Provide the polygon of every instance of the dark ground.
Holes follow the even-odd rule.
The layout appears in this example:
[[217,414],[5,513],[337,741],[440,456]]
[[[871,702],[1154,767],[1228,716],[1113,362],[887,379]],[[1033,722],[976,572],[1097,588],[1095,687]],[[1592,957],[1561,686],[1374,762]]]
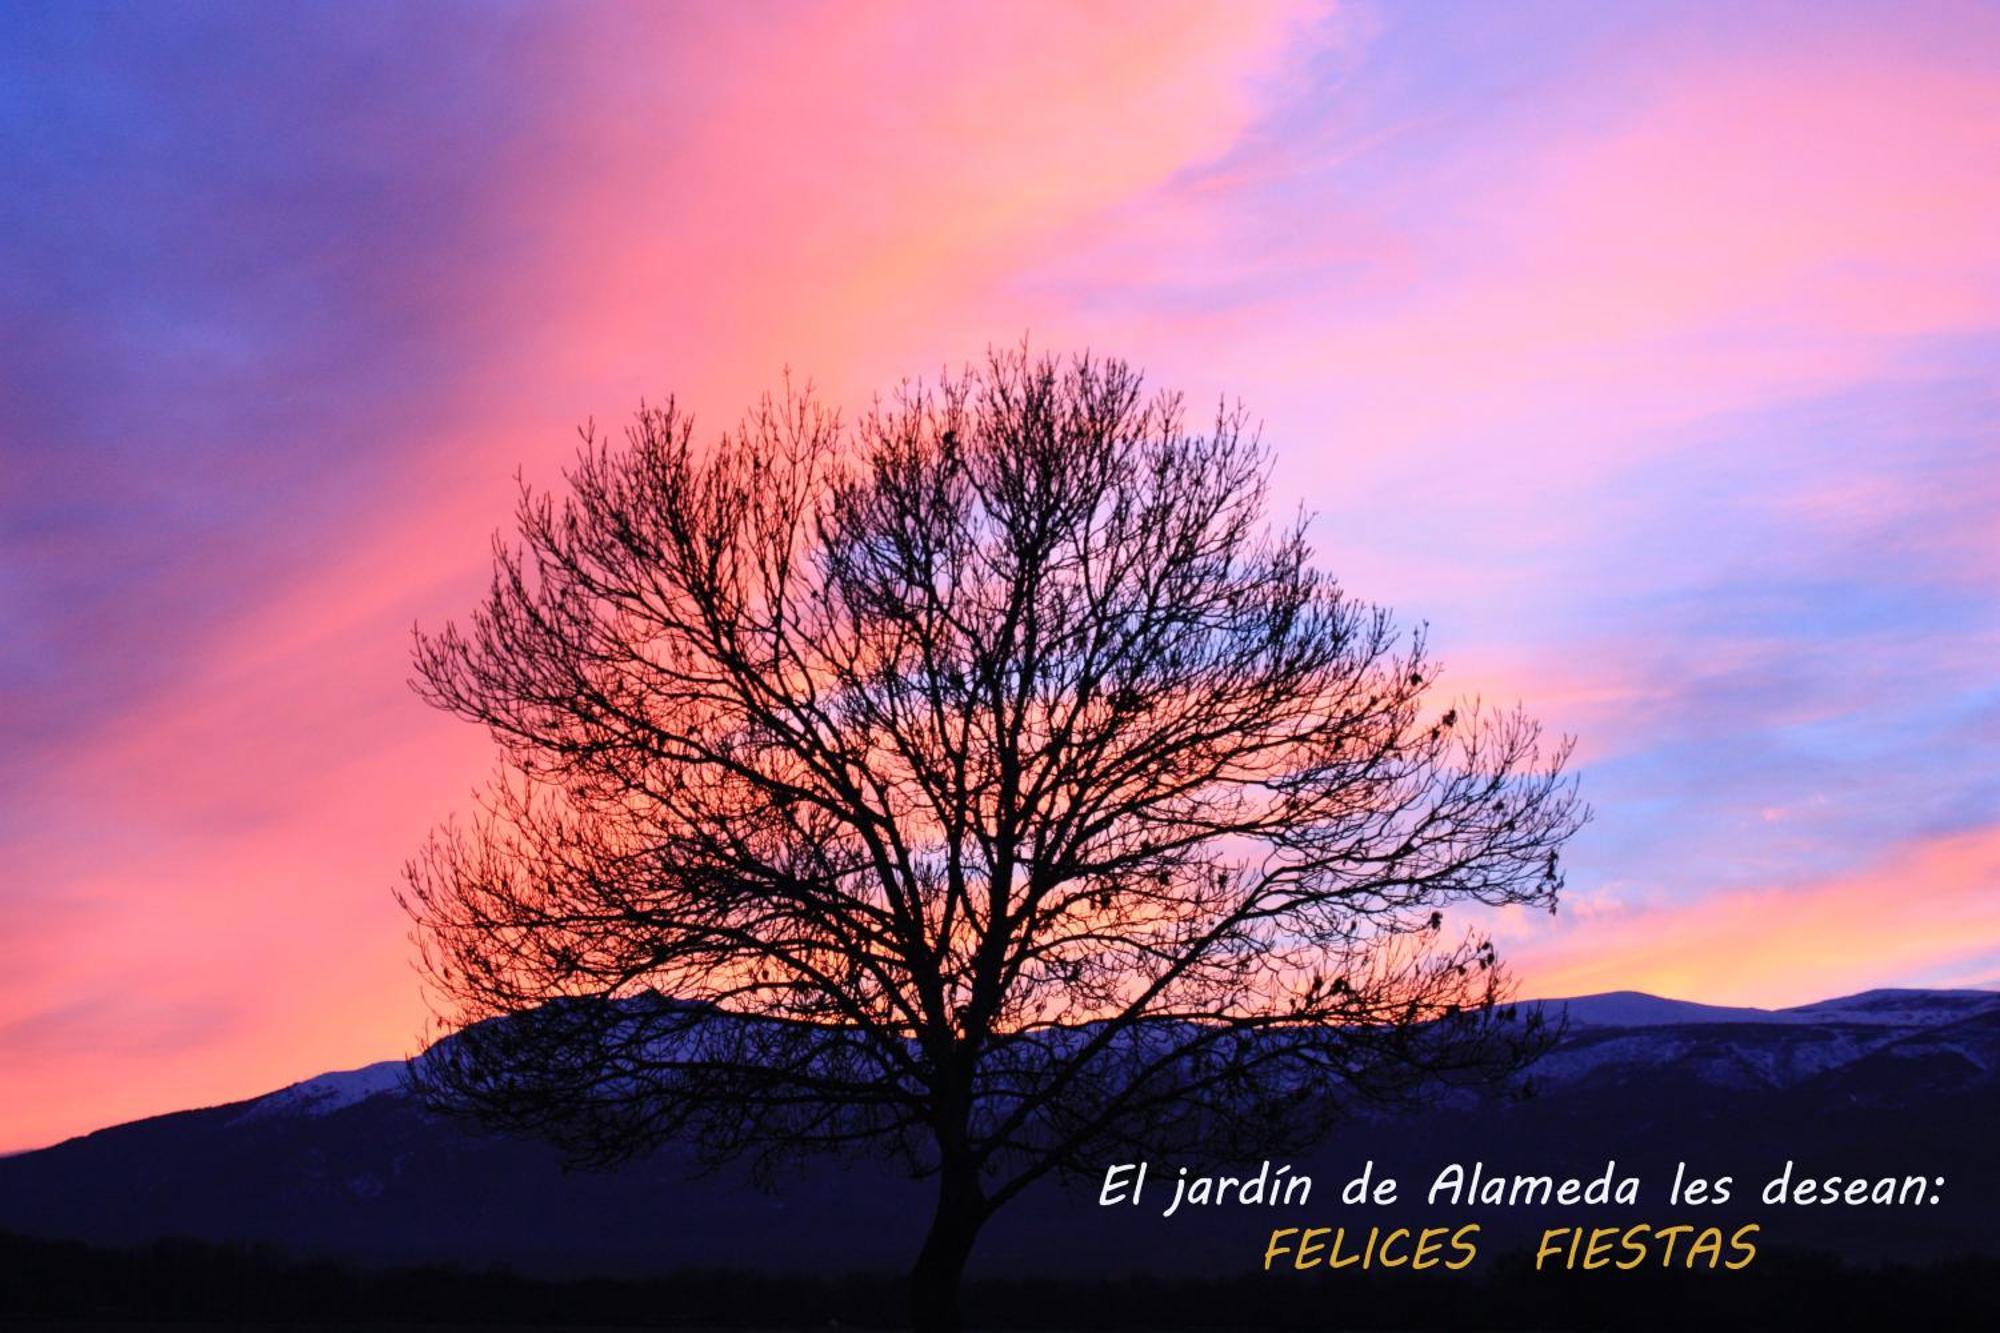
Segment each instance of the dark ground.
[[[1919,1265],[1862,1266],[1811,1253],[1767,1251],[1739,1272],[1662,1270],[1535,1273],[1525,1253],[1498,1254],[1484,1274],[1255,1273],[1222,1279],[981,1279],[968,1283],[965,1306],[973,1328],[1038,1330],[1211,1329],[1527,1330],[1867,1328],[1945,1330],[1995,1328],[2000,1258],[1972,1258]],[[831,1276],[692,1270],[641,1280],[546,1281],[500,1269],[474,1271],[445,1267],[376,1270],[290,1258],[272,1249],[170,1241],[127,1250],[0,1236],[0,1329],[194,1330],[281,1327],[297,1330],[467,1329],[501,1327],[583,1330],[646,1327],[706,1333],[710,1330],[888,1328],[899,1323],[901,1281],[886,1273]]]

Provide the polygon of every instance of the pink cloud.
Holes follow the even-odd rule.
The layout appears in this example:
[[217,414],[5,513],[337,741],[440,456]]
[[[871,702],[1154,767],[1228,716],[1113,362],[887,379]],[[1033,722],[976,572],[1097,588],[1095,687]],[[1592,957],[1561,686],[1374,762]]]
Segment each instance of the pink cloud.
[[[1336,84],[1309,110],[1323,143],[1305,154],[1292,139],[1271,140],[1248,164],[1227,163],[1127,206],[1134,226],[1078,237],[1080,247],[1032,275],[1033,288],[1091,304],[1109,340],[1182,348],[1199,377],[1244,393],[1288,437],[1333,443],[1318,465],[1347,484],[1404,486],[1448,463],[1456,488],[1575,486],[1677,443],[1672,427],[1845,385],[1864,375],[1906,375],[1906,340],[1988,329],[2000,285],[2000,88],[1975,52],[2000,42],[1992,17],[1966,11],[1952,50],[1929,27],[1891,35],[1875,25],[1786,30],[1782,47],[1662,31],[1599,50],[1544,104],[1528,98],[1485,119],[1364,129],[1363,85]],[[1110,296],[1185,282],[1214,295],[1162,310]],[[1244,293],[1225,279],[1261,264],[1265,281]],[[1386,143],[1403,152],[1390,172],[1375,159]]]
[[[35,888],[0,904],[0,1029],[25,1022],[7,1070],[34,1092],[0,1104],[0,1149],[134,1115],[227,1098],[410,1049],[423,1017],[389,885],[425,827],[463,804],[487,760],[481,737],[427,713],[403,688],[408,625],[464,612],[484,575],[484,535],[507,522],[513,468],[550,483],[587,414],[615,426],[640,396],[679,391],[716,430],[788,362],[846,400],[1028,330],[1045,346],[1093,345],[1142,358],[1162,383],[1244,395],[1281,451],[1280,494],[1332,510],[1422,511],[1455,533],[1451,548],[1329,531],[1327,559],[1358,592],[1412,607],[1543,604],[1600,582],[1608,531],[1630,516],[1593,503],[1589,485],[1645,456],[1687,448],[1676,427],[1876,376],[1910,375],[1908,340],[1988,327],[2000,283],[2000,91],[1958,52],[1884,34],[1825,30],[1748,60],[1672,33],[1573,73],[1575,96],[1479,124],[1438,121],[1424,107],[1363,130],[1353,81],[1312,84],[1304,57],[1334,54],[1344,75],[1366,63],[1374,24],[1314,7],[1149,5],[1143,25],[1110,8],[1037,6],[800,10],[784,25],[755,10],[596,10],[539,56],[533,128],[478,197],[512,242],[420,282],[393,262],[351,277],[459,354],[453,370],[389,413],[395,484],[350,509],[313,567],[197,644],[186,677],[38,772],[25,808],[41,829],[12,859]],[[1648,909],[1582,897],[1572,917],[1517,928],[1514,954],[1539,992],[1641,986],[1715,1001],[1807,999],[1948,964],[1972,942],[2000,940],[1991,891],[2000,839],[1985,833],[1915,845],[1903,866]],[[1489,625],[1446,635],[1450,688],[1514,700],[1582,733],[1590,760],[1624,752],[1676,724],[1692,666],[1636,637],[1502,641]],[[1833,477],[1798,500],[1800,518],[1839,533],[1873,517],[1906,526],[1935,508],[1901,482]],[[1941,560],[1995,565],[1987,504],[1936,539]],[[1745,641],[1701,660],[1707,671],[1754,667],[1771,645]],[[1320,117],[1303,143],[1270,130],[1271,115],[1303,106]],[[1904,885],[1921,886],[1923,911],[1884,906]],[[1394,177],[1367,174],[1391,152],[1416,164]],[[231,578],[236,552],[200,572]]]
[[1914,975],[1988,967],[2000,935],[2000,826],[1916,840],[1862,870],[1809,883],[1763,887],[1696,897],[1682,904],[1628,908],[1613,896],[1565,913],[1553,929],[1545,917],[1512,917],[1495,933],[1526,994],[1553,997],[1629,988],[1714,1003],[1784,1006],[1881,985],[1907,984]]
[[[394,446],[400,484],[347,515],[315,566],[193,648],[185,677],[52,761],[31,794],[42,835],[18,850],[17,864],[38,867],[35,896],[0,903],[0,937],[28,956],[0,980],[0,1018],[24,1024],[8,1051],[9,1086],[34,1089],[0,1103],[0,1148],[26,1146],[124,1117],[259,1092],[307,1073],[411,1050],[425,1018],[390,886],[427,826],[458,808],[489,761],[482,737],[426,712],[405,688],[408,625],[464,612],[484,575],[486,534],[508,521],[514,467],[549,482],[590,412],[615,422],[644,394],[685,393],[718,429],[789,360],[847,394],[1019,330],[1018,316],[966,318],[967,300],[1068,226],[1225,148],[1258,111],[1257,83],[1308,10],[1177,5],[1152,9],[1140,32],[1116,11],[1062,7],[825,10],[775,28],[749,12],[594,11],[591,26],[551,41],[536,82],[557,95],[486,198],[523,240],[524,264],[468,255],[462,297],[423,315],[434,336],[465,350],[457,375],[409,403]],[[172,1042],[133,1039],[173,1013],[201,1016]],[[393,266],[353,281],[404,282]],[[51,1004],[76,995],[97,996],[82,1010]]]

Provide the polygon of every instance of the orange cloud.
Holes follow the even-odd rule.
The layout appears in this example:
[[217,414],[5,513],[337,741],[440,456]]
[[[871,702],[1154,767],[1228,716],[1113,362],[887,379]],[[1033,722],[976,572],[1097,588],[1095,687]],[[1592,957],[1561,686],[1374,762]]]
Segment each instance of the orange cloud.
[[[476,199],[513,248],[455,257],[461,271],[418,283],[393,264],[346,274],[449,350],[440,373],[369,416],[302,422],[276,446],[338,453],[386,420],[392,480],[340,511],[311,568],[191,647],[185,673],[93,734],[66,735],[20,791],[0,921],[0,1150],[156,1110],[225,1099],[410,1048],[423,1016],[389,885],[427,824],[461,805],[486,761],[481,737],[424,711],[403,688],[407,626],[463,612],[484,575],[484,535],[506,522],[513,468],[550,482],[587,414],[614,425],[640,396],[676,390],[716,429],[787,362],[849,396],[1021,333],[1140,356],[1162,382],[1239,393],[1271,422],[1282,498],[1402,515],[1461,494],[1452,543],[1330,536],[1328,561],[1357,592],[1427,611],[1453,600],[1511,609],[1619,558],[1613,514],[1583,484],[1643,451],[1679,448],[1665,428],[1878,375],[1904,375],[1903,340],[1987,326],[2000,288],[2000,88],[1971,56],[1875,23],[1735,59],[1691,38],[1645,42],[1561,76],[1566,92],[1521,120],[1432,121],[1429,110],[1357,142],[1309,145],[1338,188],[1302,188],[1301,153],[1267,122],[1280,102],[1344,128],[1347,85],[1302,78],[1312,39],[1365,40],[1366,23],[1321,20],[1319,6],[1158,4],[1144,14],[1094,6],[770,9],[593,8],[537,46],[528,126]],[[1514,959],[1540,994],[1639,986],[1711,1001],[1782,1002],[1934,973],[2000,941],[1993,831],[1919,843],[1866,874],[1643,908],[1582,898],[1562,919],[1507,923]],[[1524,700],[1600,758],[1672,711],[1679,669],[1656,640],[1494,643],[1441,620],[1450,688]],[[1814,522],[1845,530],[1859,512],[1928,517],[1930,497],[1833,481],[1806,499]],[[1996,551],[1989,524],[1939,543],[1991,575]],[[1375,153],[1414,153],[1409,171],[1367,178]],[[1965,49],[1992,38],[1991,16],[1964,12]],[[377,386],[333,383],[312,401],[366,398]],[[224,582],[257,553],[227,550],[211,571]]]
[[[0,975],[0,1151],[141,1114],[224,1100],[411,1049],[425,1018],[391,884],[428,824],[459,808],[489,759],[482,736],[427,712],[405,689],[409,624],[465,612],[485,574],[485,535],[508,520],[513,469],[549,483],[591,412],[613,424],[643,396],[679,391],[718,429],[789,362],[848,393],[1016,334],[1033,321],[976,299],[1059,232],[1225,148],[1259,112],[1259,85],[1308,7],[1150,7],[1142,26],[1117,9],[1039,6],[786,10],[589,10],[537,52],[533,91],[548,101],[480,197],[522,247],[507,264],[467,254],[462,281],[383,295],[388,304],[465,291],[424,318],[456,356],[455,373],[399,405],[396,484],[347,513],[314,566],[189,650],[185,676],[59,752],[34,784],[27,820],[38,830],[14,861],[34,886],[0,902],[0,952],[16,965]],[[325,423],[298,422],[303,444],[334,450],[346,441],[310,436]]]
[[1722,1004],[1785,1006],[1932,975],[1962,984],[1990,978],[2000,940],[2000,825],[1917,841],[1864,871],[1809,884],[1769,887],[1692,897],[1686,903],[1626,908],[1615,900],[1590,902],[1552,928],[1547,917],[1511,916],[1496,933],[1527,994],[1552,998],[1628,988]]

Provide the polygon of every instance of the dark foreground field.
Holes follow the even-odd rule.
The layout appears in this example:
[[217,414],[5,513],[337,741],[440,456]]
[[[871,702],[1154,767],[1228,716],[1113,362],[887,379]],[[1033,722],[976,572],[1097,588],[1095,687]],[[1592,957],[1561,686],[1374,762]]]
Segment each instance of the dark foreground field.
[[[1227,1329],[1511,1330],[1864,1328],[1949,1330],[1993,1328],[2000,1259],[1972,1258],[1915,1266],[1855,1266],[1814,1254],[1770,1251],[1740,1273],[1667,1271],[1534,1273],[1525,1254],[1501,1255],[1483,1277],[1432,1273],[1370,1276],[1258,1273],[1223,1279],[976,1280],[967,1287],[966,1309],[973,1328],[1056,1330],[1172,1328]],[[47,1327],[109,1330],[286,1327],[298,1330],[527,1327],[578,1330],[645,1327],[684,1330],[888,1328],[899,1324],[901,1284],[890,1275],[808,1276],[693,1270],[645,1280],[546,1281],[502,1270],[370,1269],[291,1259],[273,1250],[170,1241],[127,1250],[0,1236],[0,1329]]]

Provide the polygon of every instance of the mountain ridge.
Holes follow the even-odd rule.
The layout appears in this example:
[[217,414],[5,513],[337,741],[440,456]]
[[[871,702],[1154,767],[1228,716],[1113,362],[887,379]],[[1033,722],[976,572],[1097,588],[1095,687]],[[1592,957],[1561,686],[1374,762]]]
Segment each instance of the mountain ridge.
[[[1915,1026],[1930,1026],[1967,1015],[1961,1006],[2000,1007],[2000,989],[1881,987],[1784,1008],[1718,1005],[1627,989],[1578,995],[1508,1001],[1506,1007],[1522,1009],[1540,1008],[1566,1017],[1573,1028],[1639,1028],[1718,1023],[1784,1024],[1841,1023],[1893,1026],[1889,1004],[1923,1000],[1935,1002],[1931,1011],[1909,1020]],[[362,1099],[398,1090],[407,1058],[389,1058],[341,1070],[322,1071],[263,1093],[209,1104],[164,1111],[87,1130],[42,1146],[0,1152],[0,1161],[46,1151],[95,1136],[169,1117],[205,1111],[244,1108],[246,1115],[275,1113],[280,1098],[309,1114],[326,1114]]]
[[[431,1115],[403,1089],[401,1060],[317,1075],[252,1098],[115,1125],[0,1161],[0,1229],[119,1246],[172,1237],[259,1244],[371,1263],[502,1263],[549,1275],[632,1274],[679,1266],[763,1264],[801,1271],[897,1270],[915,1250],[930,1189],[871,1161],[820,1160],[801,1169],[772,1195],[739,1170],[695,1176],[690,1154],[675,1146],[611,1174],[567,1173],[551,1148]],[[1869,991],[1776,1012],[1704,1005],[1623,991],[1548,1002],[1571,1019],[1558,1044],[1530,1073],[1538,1092],[1527,1101],[1459,1090],[1416,1109],[1359,1115],[1292,1165],[1326,1180],[1329,1197],[1367,1161],[1420,1187],[1445,1159],[1587,1177],[1612,1161],[1665,1187],[1679,1163],[1738,1176],[1749,1196],[1725,1214],[1766,1222],[1779,1240],[1895,1258],[2000,1251],[1992,1207],[2000,1160],[1990,1128],[2000,1117],[2000,991]],[[1270,1218],[1233,1212],[1163,1221],[1147,1209],[1112,1217],[1085,1191],[1037,1187],[996,1217],[978,1262],[995,1272],[1081,1271],[1116,1266],[1175,1272],[1254,1265],[1253,1232]],[[1760,1214],[1751,1185],[1790,1161],[1815,1174],[1951,1174],[1943,1206],[1904,1214],[1843,1210]],[[1523,1214],[1484,1219],[1498,1239],[1539,1219]]]

